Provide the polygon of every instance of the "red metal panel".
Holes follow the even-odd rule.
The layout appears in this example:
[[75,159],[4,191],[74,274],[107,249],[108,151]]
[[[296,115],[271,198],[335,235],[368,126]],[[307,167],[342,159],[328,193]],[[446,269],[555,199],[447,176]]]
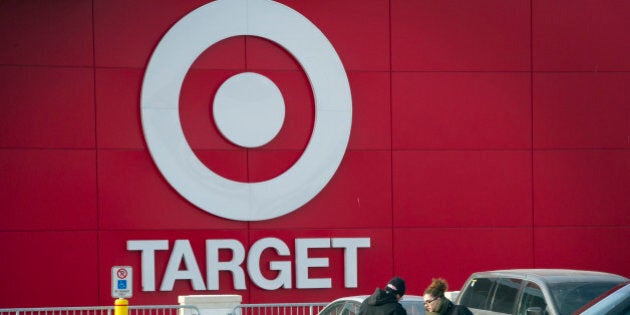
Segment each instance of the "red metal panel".
[[489,0],[459,3],[444,1],[407,1],[393,0],[391,6],[391,29],[392,69],[396,71],[422,70],[439,71],[449,70],[470,71],[525,71],[530,69],[530,1],[524,0],[513,1]]
[[630,70],[630,65],[627,61],[630,54],[629,36],[627,31],[630,27],[630,21],[627,17],[630,12],[630,3],[625,1],[603,0],[582,0],[578,1],[564,0],[533,1],[532,23],[533,49],[533,65],[535,70],[544,71],[626,71]]
[[2,200],[2,219],[0,223],[0,230],[45,230],[49,229],[80,230],[92,229],[96,228],[96,161],[94,151],[76,150],[6,150],[0,150],[0,173],[2,177],[0,184],[0,200]]
[[[94,5],[94,44],[96,65],[102,67],[121,67],[144,68],[147,64],[154,48],[162,37],[174,23],[191,11],[208,2],[204,0],[191,0],[174,2],[166,0],[144,0],[136,1],[114,0],[95,0]],[[242,65],[242,59],[236,54],[226,54],[211,65],[221,65],[225,67],[229,65]]]
[[627,241],[630,237],[630,229],[627,225],[623,226],[591,227],[587,228],[579,227],[542,227],[534,229],[535,260],[537,268],[565,268],[569,266],[574,269],[596,270],[616,273],[626,277],[630,277],[630,271],[628,267],[630,263],[630,254]]
[[197,157],[209,170],[225,178],[240,182],[247,182],[254,181],[251,179],[252,175],[248,171],[248,164],[249,158],[246,150],[195,150],[194,152]]
[[96,69],[96,78],[97,129],[98,145],[99,148],[128,148],[141,149],[146,147],[142,133],[142,128],[140,122],[140,109],[139,98],[143,72],[139,70],[123,69]]
[[279,1],[299,12],[317,26],[330,41],[340,58],[346,70],[366,70],[379,71],[388,70],[390,66],[389,37],[389,0],[372,0],[368,1],[358,0],[346,0],[342,1],[330,0],[309,1],[289,0]]
[[95,143],[94,100],[93,76],[91,70],[76,68],[31,67],[18,67],[2,66],[0,70],[0,94],[2,98],[2,106],[0,106],[0,147],[22,148],[26,147],[47,148],[93,148]]
[[254,70],[259,70],[263,69],[270,70],[302,70],[300,65],[289,52],[279,45],[272,42],[268,39],[250,36],[245,38],[246,44],[246,56],[247,68]]
[[90,1],[76,0],[66,0],[41,2],[35,1],[21,1],[3,1],[0,13],[0,27],[3,31],[0,37],[0,64],[24,65],[93,66],[92,4]]
[[253,150],[248,153],[248,182],[262,182],[279,176],[293,166],[295,162],[299,159],[302,154],[302,151],[290,150],[272,151],[274,150]]
[[352,130],[348,146],[350,150],[391,149],[391,113],[390,78],[389,74],[384,72],[362,72],[356,71],[348,73],[351,89],[353,104]]
[[194,62],[191,67],[193,69],[246,69],[246,52],[249,50],[245,36],[236,36],[230,38],[224,39],[207,48]]
[[625,150],[619,151],[545,151],[535,152],[534,159],[534,177],[536,181],[534,186],[535,206],[535,225],[543,226],[630,226],[630,217],[627,212],[630,207],[630,195],[627,190],[630,185],[630,151]]
[[[246,223],[228,220],[211,215],[188,202],[175,191],[160,174],[150,158],[147,152],[135,151],[116,151],[99,151],[99,226],[104,229],[144,229],[148,230],[175,229],[242,228]],[[226,160],[242,158],[228,153]]]
[[434,149],[525,149],[531,147],[531,108],[530,75],[519,73],[395,73],[392,77],[392,87],[393,147],[397,149],[429,148]]
[[531,193],[531,153],[524,151],[404,151],[394,152],[393,163],[394,207],[394,227],[468,227],[473,226],[484,227],[493,226],[514,227],[525,226],[531,223],[532,198]]
[[250,223],[252,228],[283,228],[289,226],[295,228],[348,228],[353,229],[391,227],[391,182],[390,153],[386,151],[347,151],[339,168],[331,180],[315,198],[302,207],[287,215],[271,220]]
[[630,74],[626,73],[542,73],[534,75],[534,147],[539,148],[559,148],[626,149],[630,148],[630,98],[627,90],[630,85]]
[[[98,268],[97,249],[97,236],[95,231],[46,231],[40,230],[23,232],[0,232],[0,251],[3,257],[0,261],[0,276],[5,283],[0,288],[0,299],[3,308],[42,307],[91,306],[98,304],[97,272]],[[100,305],[111,305],[111,301]]]
[[[471,273],[477,271],[514,268],[532,268],[534,261],[532,254],[534,249],[532,242],[533,238],[531,228],[499,228],[495,227],[481,228],[467,228],[404,229],[395,229],[394,234],[394,251],[395,273],[405,276],[414,285],[411,294],[423,294],[424,290],[431,282],[432,278],[443,277],[449,282],[449,290],[458,291]],[[451,217],[438,213],[434,213],[447,222]]]

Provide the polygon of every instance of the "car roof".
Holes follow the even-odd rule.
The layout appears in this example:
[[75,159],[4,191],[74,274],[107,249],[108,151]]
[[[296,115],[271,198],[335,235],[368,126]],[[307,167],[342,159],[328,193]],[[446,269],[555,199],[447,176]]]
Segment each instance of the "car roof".
[[424,301],[423,296],[413,295],[404,295],[401,300],[402,301],[408,300],[409,301]]
[[347,296],[338,298],[331,302],[342,301],[342,300],[345,301],[351,300],[349,301],[355,301],[360,303],[364,301],[369,295],[358,295],[354,296]]
[[497,270],[472,273],[471,278],[488,277],[512,277],[526,279],[536,280],[548,283],[567,282],[580,282],[585,280],[598,282],[601,281],[620,281],[618,282],[628,281],[629,279],[619,275],[605,272],[581,270],[563,269],[508,269],[504,270]]
[[[360,303],[364,301],[370,295],[357,295],[355,296],[349,296],[338,298],[331,302],[342,301],[355,301]],[[422,296],[414,295],[406,295],[408,294],[402,296],[401,302],[406,301],[423,301],[423,297]]]

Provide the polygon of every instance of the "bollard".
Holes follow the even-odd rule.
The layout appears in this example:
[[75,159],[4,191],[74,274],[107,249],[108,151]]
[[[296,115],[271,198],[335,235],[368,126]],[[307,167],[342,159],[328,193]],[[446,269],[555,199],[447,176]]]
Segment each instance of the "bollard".
[[115,299],[114,315],[128,315],[128,300],[121,298]]

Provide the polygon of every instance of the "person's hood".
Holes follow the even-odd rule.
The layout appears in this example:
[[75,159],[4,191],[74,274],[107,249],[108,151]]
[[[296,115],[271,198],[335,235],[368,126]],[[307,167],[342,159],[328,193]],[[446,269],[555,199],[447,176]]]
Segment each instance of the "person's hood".
[[367,298],[367,304],[370,305],[377,306],[390,303],[397,302],[397,299],[395,294],[390,292],[387,292],[381,289],[377,288],[372,295]]

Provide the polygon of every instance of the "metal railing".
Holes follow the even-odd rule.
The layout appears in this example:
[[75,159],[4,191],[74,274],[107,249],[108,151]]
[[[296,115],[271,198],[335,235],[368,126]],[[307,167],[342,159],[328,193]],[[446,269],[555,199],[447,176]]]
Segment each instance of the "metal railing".
[[[313,303],[285,303],[263,304],[244,304],[236,306],[229,315],[315,315],[329,303],[325,302],[315,302]],[[114,310],[115,306],[92,306],[90,307],[57,307],[35,308],[22,308],[0,309],[0,315],[114,315]],[[128,315],[200,315],[200,311],[197,306],[189,305],[156,305],[142,306],[132,305],[128,307]]]
[[[114,315],[114,306],[92,306],[90,307],[60,307],[38,308],[22,308],[0,309],[0,315]],[[200,315],[200,311],[196,306],[188,305],[151,305],[149,306],[128,306],[128,315]]]
[[312,303],[290,303],[268,304],[243,304],[238,306],[233,309],[230,315],[315,315],[329,303],[326,302],[316,302]]

